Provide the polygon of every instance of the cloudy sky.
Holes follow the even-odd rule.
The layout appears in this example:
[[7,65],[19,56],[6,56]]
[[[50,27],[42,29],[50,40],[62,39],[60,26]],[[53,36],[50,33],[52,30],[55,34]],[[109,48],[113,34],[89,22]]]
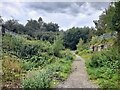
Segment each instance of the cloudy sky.
[[39,17],[42,17],[44,21],[48,23],[49,22],[53,22],[59,24],[60,28],[65,30],[74,26],[79,27],[87,26],[91,27],[95,27],[94,26],[93,20],[97,20],[103,11],[108,7],[109,3],[105,2],[93,2],[89,3],[85,2],[81,3],[83,2],[2,2],[1,4],[0,2],[0,7],[1,15],[5,21],[12,18],[19,20],[19,23],[26,24],[27,20],[32,19],[30,18],[38,20]]

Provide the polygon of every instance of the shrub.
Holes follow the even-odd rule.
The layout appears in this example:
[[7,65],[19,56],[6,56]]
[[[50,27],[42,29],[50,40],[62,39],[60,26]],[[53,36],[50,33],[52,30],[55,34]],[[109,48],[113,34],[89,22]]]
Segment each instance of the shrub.
[[22,60],[22,63],[21,68],[26,71],[31,70],[34,68],[35,68],[36,64],[36,63],[29,61],[24,60],[23,62]]
[[46,88],[50,87],[50,82],[51,80],[48,74],[44,71],[40,72],[38,72],[38,73],[33,76],[35,77],[24,79],[24,82],[23,80],[22,84],[24,87],[25,88]]
[[[110,49],[110,50],[99,52],[93,55],[91,59],[90,66],[95,67],[102,67],[102,66],[111,68],[112,69],[118,69],[119,67],[119,63],[118,63],[120,59],[119,55],[116,49]],[[113,50],[114,50],[114,51],[113,52]]]
[[119,55],[117,51],[118,50],[114,48],[110,48],[109,50],[96,53],[95,55],[94,53],[90,61],[86,63],[87,65],[87,69],[90,76],[90,79],[97,80],[98,83],[101,87],[106,88],[118,88],[119,86],[119,81],[117,80],[120,80],[119,75],[118,77],[119,73],[118,71],[120,68],[119,63],[118,63],[120,59]]
[[27,44],[23,44],[21,48],[19,54],[20,52],[20,56],[24,58],[24,57],[29,58],[30,58],[34,55],[37,55],[39,50],[39,46],[37,45]]
[[23,39],[19,37],[17,37],[17,38],[11,35],[7,34],[5,34],[5,36],[3,38],[3,43],[2,41],[3,47],[4,52],[6,49],[6,51],[14,54],[17,55],[18,51],[19,52],[22,45]]
[[71,67],[71,61],[69,60],[63,59],[59,59],[61,60],[57,60],[57,62],[50,64],[45,67],[40,71],[41,70],[37,70],[36,73],[34,71],[34,75],[31,77],[26,77],[26,78],[22,80],[22,84],[24,88],[49,88],[56,85],[57,84],[56,82],[62,81],[66,79],[67,78],[69,73],[70,73]]
[[49,42],[45,41],[35,40],[27,40],[27,39],[20,36],[13,36],[8,34],[5,34],[4,38],[3,36],[3,50],[4,52],[8,52],[19,57],[20,58],[25,58],[23,59],[27,58],[31,58],[32,56],[41,54],[41,52],[47,52],[49,54],[53,55],[53,51],[51,46],[52,46]]
[[[57,84],[57,82],[65,80],[70,72],[71,68],[71,64],[73,59],[73,55],[71,54],[69,50],[63,51],[64,48],[62,44],[62,41],[59,37],[52,46],[52,44],[51,44],[47,41],[34,40],[32,39],[29,40],[23,37],[23,39],[21,36],[17,36],[7,35],[7,34],[3,37],[3,41],[4,51],[5,52],[9,53],[13,55],[13,54],[18,57],[21,58],[19,64],[16,60],[13,64],[14,60],[12,57],[11,60],[13,59],[13,61],[7,61],[6,63],[8,64],[9,62],[11,66],[10,67],[20,68],[21,69],[25,71],[21,73],[24,75],[26,74],[25,78],[24,76],[22,76],[26,79],[23,79],[21,83],[23,87],[28,88],[45,88],[52,87]],[[18,73],[16,72],[14,72],[11,74],[12,73],[8,71],[10,69],[8,68],[4,68],[7,74],[5,76],[9,78],[11,80],[15,77],[17,76],[16,74],[18,74],[18,76],[19,77],[20,77]],[[33,72],[33,74],[32,76],[30,72]],[[9,74],[12,77],[8,77]],[[12,65],[11,63],[12,62]]]
[[57,41],[54,41],[53,48],[54,55],[59,57],[60,55],[60,50],[62,50],[64,48],[62,39],[60,37],[55,40]]

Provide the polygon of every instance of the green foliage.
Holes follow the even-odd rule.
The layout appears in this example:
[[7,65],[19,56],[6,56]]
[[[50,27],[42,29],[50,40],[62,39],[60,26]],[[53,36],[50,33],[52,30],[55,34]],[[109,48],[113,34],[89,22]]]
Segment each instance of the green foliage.
[[120,69],[119,61],[120,59],[119,54],[117,49],[113,48],[109,49],[109,50],[96,53],[96,54],[94,53],[90,61],[88,62],[87,63],[87,69],[90,76],[90,79],[95,80],[96,80],[99,85],[104,88],[118,88],[119,86],[119,81],[120,79],[118,75],[119,74],[118,70]]
[[88,27],[80,28],[77,27],[77,28],[74,27],[70,29],[65,32],[64,36],[63,40],[64,38],[64,44],[66,48],[70,48],[70,49],[74,50],[78,47],[75,46],[78,44],[80,37],[84,42],[84,43],[90,40],[92,35],[92,33],[90,33],[95,31],[93,29]]
[[39,45],[31,44],[23,44],[20,50],[20,52],[19,52],[21,57],[31,58],[33,55],[38,55],[40,46]]
[[112,26],[113,30],[117,31],[117,41],[119,53],[120,53],[120,16],[119,18],[120,14],[120,1],[119,1],[115,3],[115,13],[112,19],[112,23],[111,28]]
[[51,43],[53,43],[56,37],[59,33],[60,32],[40,32],[42,33],[37,33],[36,35],[38,40],[49,41]]
[[93,36],[90,42],[91,45],[92,43],[92,45],[101,43],[101,40],[97,40],[100,38],[98,36],[94,36],[94,38]]
[[[18,20],[12,19],[6,21],[3,25],[8,31],[6,32],[9,32],[13,34],[25,34],[35,39],[43,40],[47,40],[51,42],[52,44],[57,34],[54,33],[59,33],[59,25],[55,23],[49,22],[51,23],[46,23],[42,20],[41,16],[38,20],[32,20],[34,19],[27,20],[27,22],[25,26],[19,23]],[[3,21],[2,17],[1,20],[2,21]]]
[[[29,71],[26,77],[24,77],[26,78],[22,80],[22,84],[24,88],[46,88],[55,87],[58,82],[65,80],[68,76],[71,70],[71,65],[73,58],[72,53],[71,55],[69,50],[65,51],[64,51],[61,53],[62,55],[61,59],[57,57],[52,56],[52,57],[47,56],[47,57],[43,55],[44,56],[34,56],[29,60],[24,62],[26,63],[22,64],[24,65],[23,69],[30,70],[31,67],[31,71],[30,71],[31,73],[29,74]],[[39,70],[34,70],[35,67],[36,69],[36,65],[41,67],[39,68],[37,69]],[[28,63],[30,62],[31,64]],[[29,76],[30,74],[30,78]]]
[[34,55],[39,55],[41,51],[42,52],[48,52],[50,54],[52,53],[51,49],[52,51],[52,48],[48,46],[52,45],[48,42],[46,42],[35,40],[31,40],[33,41],[29,40],[25,39],[27,38],[23,38],[20,36],[14,36],[7,34],[3,37],[3,48],[4,52],[8,52],[17,56],[21,58],[30,58]]
[[114,70],[118,69],[119,63],[118,63],[120,59],[119,55],[117,50],[113,48],[114,49],[111,49],[107,51],[99,52],[93,55],[93,57],[91,59],[90,66],[93,67],[101,67],[105,66],[110,68]]
[[51,57],[47,55],[49,54],[45,54],[41,56],[34,56],[26,61],[29,62],[30,62],[34,64],[34,67],[31,67],[33,68],[31,69],[40,67],[43,68],[47,65],[52,63],[56,61],[57,58],[55,56],[51,56]]
[[33,76],[29,77],[25,77],[27,78],[23,79],[22,84],[24,88],[32,88],[30,87],[35,88],[49,88],[55,86],[52,84],[56,84],[54,85],[58,84],[54,82],[57,82],[65,80],[70,72],[71,62],[73,61],[69,60],[62,59],[60,60],[56,60],[58,61],[52,64],[50,64],[40,71],[36,71]]
[[97,29],[96,35],[101,35],[105,33],[106,32],[117,31],[117,40],[119,51],[120,54],[120,28],[119,30],[120,26],[120,16],[119,18],[120,14],[120,1],[112,3],[111,3],[108,9],[107,9],[103,12],[104,13],[99,16],[99,20],[95,21],[94,22]]
[[44,25],[45,26],[47,31],[50,31],[55,32],[59,31],[59,27],[58,24],[50,22],[51,23],[46,24],[45,22]]
[[6,21],[4,25],[6,28],[7,29],[10,31],[21,34],[22,32],[22,34],[25,33],[25,29],[23,25],[18,23],[18,20],[11,19],[11,20]]
[[22,61],[21,69],[22,68],[24,68],[22,69],[26,71],[34,69],[36,64],[36,63],[29,61],[24,61],[26,60]]
[[83,42],[84,43],[82,39],[80,39],[78,44],[77,45],[77,50],[80,50],[80,52],[83,46]]
[[83,40],[81,38],[77,46],[77,48],[76,54],[77,54],[81,56],[88,54],[91,54],[91,50],[89,50],[89,44],[87,43],[83,43]]
[[40,40],[42,39],[43,40],[49,40],[51,43],[54,38],[54,35],[51,33],[55,32],[59,32],[59,28],[58,24],[50,22],[51,23],[46,23],[42,20],[41,16],[38,20],[39,21],[35,20],[30,19],[32,20],[28,20],[27,24],[25,26],[26,31],[28,31],[25,33],[31,36]]
[[115,5],[115,13],[112,19],[112,24],[113,30],[119,31],[120,33],[119,27],[120,29],[120,16],[119,18],[120,14],[120,1],[118,2],[116,2]]
[[62,50],[64,48],[62,39],[59,37],[54,41],[53,48],[53,52],[55,56],[60,56],[60,50]]
[[[4,54],[3,55],[2,61],[3,60],[2,64],[2,68],[4,75],[2,76],[2,80],[3,86],[8,85],[9,87],[13,86],[17,85],[19,88],[21,78],[22,70],[21,65],[21,61],[16,57],[12,55]],[[10,86],[9,85],[10,83]]]
[[96,30],[96,35],[101,35],[106,32],[110,32],[112,28],[111,29],[112,23],[112,19],[114,15],[115,11],[114,3],[111,3],[109,7],[107,7],[109,8],[104,10],[106,11],[102,11],[104,12],[99,16],[99,20],[94,21],[97,31]]
[[30,78],[24,79],[24,81],[22,83],[24,88],[46,88],[50,87],[50,82],[51,80],[49,76],[47,76],[51,73],[49,71],[49,73],[45,71],[41,71],[43,72],[38,72],[34,74],[35,76]]
[[[23,77],[22,75],[18,77],[17,75],[16,79],[21,78],[26,78],[20,83],[24,86],[22,87],[28,88],[32,87],[33,88],[40,88],[55,87],[56,84],[61,81],[65,80],[68,76],[70,72],[71,68],[71,64],[73,59],[73,55],[71,54],[69,50],[63,51],[63,47],[64,48],[62,43],[63,43],[62,39],[60,37],[56,39],[55,43],[53,44],[47,41],[36,40],[32,39],[28,39],[25,37],[20,36],[22,35],[18,35],[12,36],[14,35],[5,34],[3,38],[3,49],[4,53],[8,53],[16,56],[20,58],[21,58],[20,61],[22,63],[19,63],[20,67],[22,70]],[[6,76],[8,78],[13,79],[12,77],[8,77],[9,75],[11,76],[11,73],[6,73],[5,77]],[[11,61],[9,61],[10,64],[12,68]],[[29,72],[33,72],[34,75],[33,75]],[[6,79],[5,79],[6,82],[10,80]],[[16,67],[16,65],[14,62],[14,67]],[[4,70],[9,69],[5,67]],[[9,72],[13,71],[11,70],[11,68]],[[9,63],[5,62],[7,63],[6,65]],[[56,56],[55,54],[56,52]],[[16,74],[15,75],[16,77]],[[14,78],[14,75],[13,76]]]
[[[24,42],[22,38],[19,37],[17,38],[11,35],[7,34],[5,34],[5,36],[3,38],[3,50],[16,54],[17,54],[20,49],[22,45],[22,42]],[[14,51],[14,52],[13,53],[13,51]]]

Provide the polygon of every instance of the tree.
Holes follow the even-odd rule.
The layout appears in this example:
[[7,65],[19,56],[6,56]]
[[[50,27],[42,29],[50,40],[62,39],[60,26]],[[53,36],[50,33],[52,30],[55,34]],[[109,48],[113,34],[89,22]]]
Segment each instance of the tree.
[[63,41],[61,37],[59,35],[54,42],[53,49],[53,51],[55,56],[59,56],[60,54],[60,50],[62,50],[64,48],[63,43]]
[[117,31],[117,37],[118,35],[117,39],[118,38],[117,40],[119,48],[119,49],[118,49],[120,53],[120,0],[119,2],[116,2],[115,5],[115,13],[112,19],[112,23],[113,25],[112,26],[113,30]]
[[17,33],[21,34],[19,33],[25,33],[26,32],[25,28],[22,24],[18,23],[18,20],[12,19],[7,21],[6,21],[4,25],[6,29],[9,29],[7,30]]
[[31,20],[26,20],[28,21],[26,25],[25,26],[26,31],[28,31],[25,33],[31,36],[34,37],[36,36],[36,32],[39,33],[38,30],[39,32],[40,28],[38,21],[37,23],[37,20],[29,19]]
[[112,20],[112,18],[114,14],[115,10],[114,3],[111,3],[109,7],[107,7],[109,8],[104,10],[106,11],[102,11],[104,12],[99,16],[99,20],[95,20],[93,21],[97,30],[96,35],[100,35],[99,36],[107,32],[111,32]]
[[28,20],[27,24],[24,26],[30,29],[31,30],[38,30],[39,29],[39,25],[37,21],[35,20],[34,20],[30,19],[32,20]]
[[92,34],[90,36],[90,32],[92,32],[92,29],[88,27],[80,28],[77,27],[77,28],[74,27],[70,29],[65,32],[64,37],[64,46],[67,48],[71,48],[69,49],[76,50],[77,49],[76,45],[78,44],[80,37],[84,42],[84,43],[88,41],[91,39],[88,40],[89,37],[90,39]]
[[39,23],[43,21],[41,17],[39,17],[38,21]]
[[1,15],[0,18],[0,25],[3,24],[3,20]]
[[59,27],[58,24],[50,22],[51,23],[45,24],[45,26],[48,32],[49,31],[55,32],[59,31]]
[[[50,22],[52,23],[45,23],[40,16],[39,19],[37,21],[35,20],[30,19],[32,20],[28,20],[27,24],[25,26],[27,32],[25,33],[27,34],[38,39],[46,40],[50,40],[48,39],[53,38],[53,35],[52,37],[51,33],[48,32],[57,32],[59,31],[59,27],[58,24],[54,23]],[[48,33],[48,36],[47,34]]]
[[17,27],[14,26],[18,24],[18,21],[13,19],[12,19],[10,20],[9,20],[5,22],[5,26],[8,30],[16,32],[18,32],[13,30]]

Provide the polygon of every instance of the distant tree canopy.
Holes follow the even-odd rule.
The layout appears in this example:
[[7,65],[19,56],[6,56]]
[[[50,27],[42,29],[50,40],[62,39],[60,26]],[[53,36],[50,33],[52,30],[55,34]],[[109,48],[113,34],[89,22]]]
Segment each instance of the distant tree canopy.
[[51,23],[47,23],[43,22],[41,17],[37,20],[39,21],[35,20],[30,19],[32,20],[28,20],[27,25],[26,23],[25,27],[31,29],[29,30],[42,31],[48,31],[55,32],[59,31],[59,27],[58,24],[50,22]]
[[23,25],[18,23],[18,20],[11,19],[11,20],[6,21],[4,25],[6,29],[9,29],[7,30],[17,33],[21,34],[19,33],[24,33],[25,31],[25,29]]
[[51,22],[47,24],[45,23],[44,22],[44,27],[46,27],[46,31],[50,31],[55,32],[59,31],[59,27],[58,24],[55,24]]
[[75,46],[78,44],[80,37],[84,42],[84,43],[88,41],[93,37],[90,37],[94,34],[91,34],[95,32],[93,31],[96,31],[88,27],[80,28],[77,27],[77,28],[74,27],[68,30],[64,33],[64,44],[66,48],[70,48],[70,49],[74,50],[78,47]]
[[[15,31],[16,33],[21,32],[23,33],[24,31],[21,30],[21,28],[24,29],[22,28],[26,29],[27,32],[32,33],[30,32],[34,33],[32,32],[37,32],[37,33],[42,31],[46,32],[47,31],[55,32],[59,31],[59,27],[58,24],[50,22],[51,23],[46,23],[42,20],[41,16],[38,20],[39,21],[35,20],[32,19],[28,20],[27,21],[27,22],[25,26],[21,25],[23,24],[18,23],[18,20],[12,19],[9,20],[5,22],[5,24],[6,28],[10,30],[10,31],[14,31],[15,28],[16,30]],[[20,28],[17,28],[18,27]]]
[[50,22],[51,23],[45,23],[41,17],[40,16],[38,20],[32,20],[34,19],[27,20],[27,24],[26,22],[25,26],[19,23],[18,24],[18,20],[12,19],[9,20],[5,22],[4,26],[10,31],[21,34],[27,34],[32,37],[43,40],[47,40],[51,42],[53,42],[53,41],[55,37],[55,35],[58,35],[55,33],[59,32],[59,28],[58,24]]

